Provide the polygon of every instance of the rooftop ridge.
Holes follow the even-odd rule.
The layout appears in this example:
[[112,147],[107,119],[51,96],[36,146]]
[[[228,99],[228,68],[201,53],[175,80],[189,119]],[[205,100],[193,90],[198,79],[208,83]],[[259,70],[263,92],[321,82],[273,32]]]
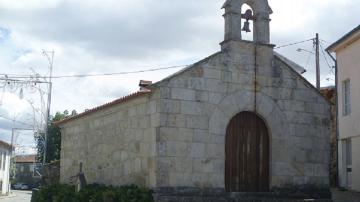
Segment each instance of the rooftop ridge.
[[147,91],[138,91],[134,93],[127,95],[123,97],[107,103],[93,108],[89,110],[87,110],[77,115],[69,117],[60,121],[54,122],[52,123],[58,126],[64,124],[73,120],[81,118],[88,115],[115,105],[119,104],[124,103],[130,100],[141,96],[147,94],[151,93],[151,91],[149,90]]

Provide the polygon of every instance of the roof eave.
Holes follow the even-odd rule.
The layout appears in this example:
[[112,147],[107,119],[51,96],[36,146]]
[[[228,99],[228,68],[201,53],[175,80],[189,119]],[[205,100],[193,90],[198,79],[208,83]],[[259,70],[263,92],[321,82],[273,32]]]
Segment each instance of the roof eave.
[[[331,52],[335,52],[341,48],[345,46],[349,43],[354,42],[352,41],[360,39],[360,25],[358,25],[358,26],[348,33],[346,34],[338,40],[332,44],[327,48],[326,47],[326,51]],[[352,38],[353,37],[355,38]]]
[[108,109],[110,107],[117,105],[122,104],[134,99],[151,93],[150,89],[149,91],[140,91],[121,98],[105,104],[86,111],[77,115],[55,122],[53,122],[53,124],[60,127],[65,124],[78,119],[88,116],[102,110]]
[[280,60],[285,63],[294,70],[300,74],[303,74],[307,72],[307,70],[303,67],[286,57],[275,51],[274,52],[274,56],[278,58]]

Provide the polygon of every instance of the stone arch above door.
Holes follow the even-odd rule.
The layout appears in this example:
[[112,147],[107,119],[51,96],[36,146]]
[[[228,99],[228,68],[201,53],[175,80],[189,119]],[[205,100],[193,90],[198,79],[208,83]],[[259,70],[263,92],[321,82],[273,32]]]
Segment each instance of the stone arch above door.
[[[239,91],[225,97],[217,106],[210,117],[209,124],[209,135],[222,136],[225,143],[226,136],[227,127],[231,119],[237,114],[245,111],[254,112],[254,92],[250,91]],[[256,104],[257,108],[256,113],[260,118],[262,118],[267,125],[270,145],[269,144],[270,150],[270,166],[269,170],[270,176],[270,189],[273,185],[273,178],[272,169],[273,165],[277,160],[272,156],[272,152],[274,145],[273,143],[275,139],[279,140],[286,139],[286,136],[290,134],[290,129],[287,124],[286,115],[282,111],[275,101],[270,97],[260,93],[257,93],[257,99]],[[224,177],[222,186],[226,187],[225,186],[225,173],[223,173],[223,177]],[[225,172],[225,158],[223,161],[223,168]],[[225,152],[225,144],[224,145],[224,154]]]
[[[209,133],[215,135],[225,136],[227,126],[232,117],[233,117],[240,112],[247,111],[254,112],[254,98],[254,92],[248,91],[239,91],[226,97],[219,103],[214,111],[211,116],[209,122]],[[270,140],[273,138],[281,138],[289,132],[289,128],[285,124],[287,118],[275,101],[270,97],[260,93],[257,93],[256,104],[256,113],[268,124],[267,126],[269,130]]]

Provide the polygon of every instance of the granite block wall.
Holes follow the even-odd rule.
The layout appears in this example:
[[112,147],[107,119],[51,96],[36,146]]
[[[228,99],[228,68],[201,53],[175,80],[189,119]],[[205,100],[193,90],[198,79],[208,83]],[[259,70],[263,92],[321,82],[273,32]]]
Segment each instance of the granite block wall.
[[156,129],[159,124],[159,117],[157,111],[159,93],[155,92],[153,94],[144,96],[130,100],[126,102],[73,121],[62,126],[61,172],[61,183],[70,183],[70,177],[76,175],[79,171],[79,163],[83,162],[83,169],[88,183],[96,183],[110,185],[119,185],[136,184],[140,186],[153,186],[155,183],[155,154]]
[[[285,63],[273,55],[273,48],[268,45],[260,45],[255,48],[255,44],[251,43],[234,41],[223,45],[223,50],[175,76],[156,84],[162,93],[160,99],[160,129],[157,134],[156,187],[189,187],[224,188],[225,158],[225,137],[227,125],[232,117],[243,111],[255,111],[267,124],[271,138],[270,145],[271,161],[270,165],[271,187],[283,186],[287,184],[314,184],[329,185],[328,171],[330,154],[330,106],[326,99],[319,94],[316,89]],[[256,50],[257,58],[253,57]]]

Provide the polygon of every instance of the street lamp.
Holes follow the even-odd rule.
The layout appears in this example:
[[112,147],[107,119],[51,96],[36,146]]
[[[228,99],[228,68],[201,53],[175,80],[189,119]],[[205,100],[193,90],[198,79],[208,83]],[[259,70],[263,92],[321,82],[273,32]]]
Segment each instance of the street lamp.
[[310,51],[305,49],[299,48],[296,50],[299,52],[305,52],[315,55],[316,57],[315,56],[316,62],[316,87],[319,91],[320,89],[320,68],[319,59],[318,50],[315,52]]
[[307,52],[315,55],[315,53],[311,51],[305,49],[299,48],[296,50],[299,52]]

